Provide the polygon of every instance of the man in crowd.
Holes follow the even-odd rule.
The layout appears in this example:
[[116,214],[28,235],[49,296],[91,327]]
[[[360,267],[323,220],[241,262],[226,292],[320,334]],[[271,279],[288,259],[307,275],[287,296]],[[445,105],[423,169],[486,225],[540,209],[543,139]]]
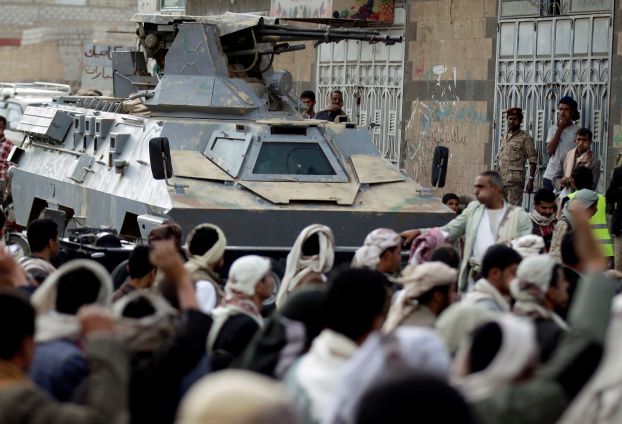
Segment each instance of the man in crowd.
[[315,92],[308,90],[302,92],[300,96],[300,100],[307,108],[303,114],[304,118],[311,119],[315,119],[316,115],[314,108],[316,101]]
[[398,326],[415,326],[433,328],[437,318],[446,308],[456,300],[456,287],[458,274],[456,270],[441,262],[429,262],[419,265],[406,267],[398,283],[404,284],[404,290],[398,292],[397,299],[391,307],[388,317],[383,329],[388,332],[393,330]]
[[[523,199],[523,191],[529,193],[533,192],[533,185],[538,157],[532,137],[525,131],[521,130],[521,124],[523,120],[522,108],[511,108],[506,111],[508,129],[501,141],[496,163],[495,169],[501,176],[505,182],[504,189],[504,194],[509,203],[515,205],[522,205]],[[529,179],[525,187],[525,162],[529,162]]]
[[224,263],[224,253],[226,248],[227,242],[225,235],[218,226],[210,224],[200,224],[191,231],[186,240],[186,245],[188,256],[188,260],[185,265],[186,270],[188,271],[195,285],[196,293],[201,310],[206,313],[211,313],[212,310],[219,305],[224,295],[220,278],[216,270],[222,267]]
[[31,299],[37,311],[37,331],[35,337],[37,348],[30,370],[30,376],[39,386],[59,401],[70,401],[74,399],[76,389],[88,375],[89,369],[82,347],[77,315],[81,307],[94,304],[108,307],[112,293],[112,281],[106,269],[98,263],[91,260],[74,260],[65,264],[48,277],[44,283],[36,290]]
[[499,245],[494,245],[487,250],[482,263],[482,278],[476,282],[473,291],[467,294],[462,302],[467,305],[476,305],[497,312],[510,312],[510,282],[515,278],[517,269],[523,257],[510,247]]
[[[606,201],[605,196],[594,191],[598,197],[596,210],[589,222],[596,238],[599,242],[604,255],[611,260],[614,258],[614,248],[612,239],[608,229],[606,213]],[[587,166],[579,165],[573,170],[571,176],[571,183],[574,191],[561,200],[562,210],[566,202],[576,196],[577,192],[584,189],[592,191],[593,183],[593,172]]]
[[391,229],[380,228],[373,231],[366,236],[363,246],[356,250],[352,263],[352,267],[363,267],[374,270],[392,276],[399,271],[401,262],[401,239],[400,235]]
[[596,190],[600,175],[601,162],[597,154],[591,151],[592,139],[592,132],[586,128],[581,128],[576,132],[575,141],[575,147],[569,151],[562,158],[561,163],[563,175],[559,181],[560,190],[565,190],[566,195],[572,188],[572,171],[579,166],[586,166],[592,173],[592,187],[586,187],[591,190]]
[[1,327],[0,334],[2,341],[0,349],[0,423],[36,423],[89,424],[123,422],[125,414],[128,394],[128,360],[124,349],[118,339],[114,337],[114,322],[111,317],[98,308],[83,308],[78,314],[79,328],[86,341],[86,355],[90,363],[90,377],[87,381],[83,405],[57,403],[33,384],[28,378],[27,373],[34,354],[35,311],[28,301],[12,291],[1,291],[0,296],[0,320],[5,324]]
[[156,274],[156,269],[151,263],[149,258],[150,250],[149,246],[143,245],[137,245],[130,255],[127,266],[129,277],[128,281],[122,284],[120,288],[114,292],[112,298],[113,302],[130,293],[136,290],[148,289],[153,285]]
[[347,120],[347,115],[343,109],[343,93],[339,90],[333,90],[330,95],[330,104],[328,108],[317,113],[315,117],[317,119],[329,121],[334,122],[340,122],[341,118]]
[[606,203],[608,208],[612,213],[612,217],[610,230],[611,234],[614,238],[615,252],[615,269],[622,272],[622,168],[619,155],[618,160],[618,165],[614,170],[609,186],[606,192]]
[[575,146],[575,136],[580,127],[573,122],[579,119],[576,100],[568,96],[564,96],[559,102],[558,109],[558,117],[556,125],[550,127],[546,142],[546,150],[550,157],[543,178],[543,186],[551,191],[555,190],[553,181],[563,175],[562,162],[563,156]]
[[550,255],[537,255],[526,258],[522,261],[517,270],[516,277],[510,284],[510,291],[515,302],[512,308],[514,314],[531,318],[536,326],[537,337],[540,347],[540,357],[542,362],[546,362],[552,354],[563,331],[568,329],[566,322],[557,314],[557,310],[565,310],[568,306],[568,283],[565,278],[562,268]]
[[459,203],[460,203],[459,198],[456,194],[452,193],[446,193],[442,198],[442,203],[444,204],[450,209],[457,214],[459,214],[460,210]]
[[546,253],[550,248],[551,240],[554,227],[556,222],[555,217],[555,202],[556,198],[554,193],[550,190],[545,188],[541,188],[534,194],[534,207],[530,214],[533,225],[532,234],[543,237]]
[[214,322],[208,338],[208,348],[210,352],[218,352],[221,357],[220,363],[214,366],[218,368],[227,365],[229,361],[241,354],[256,332],[263,327],[263,320],[261,314],[262,303],[272,295],[274,280],[269,259],[254,255],[248,255],[238,259],[231,265],[225,290],[224,304],[214,309],[212,315]]
[[26,272],[32,286],[37,287],[56,269],[51,263],[51,259],[57,255],[60,249],[60,244],[57,223],[51,219],[47,218],[41,218],[30,223],[27,230],[27,237],[29,245],[31,251],[30,255],[22,257],[18,262]]
[[[305,422],[321,422],[329,411],[331,399],[341,381],[340,373],[350,358],[365,341],[371,332],[381,329],[389,302],[383,274],[365,269],[350,269],[337,274],[329,284],[321,314],[324,318],[325,328],[314,341],[310,350],[287,373],[284,381],[294,395],[299,410],[306,418]],[[352,301],[354,294],[357,301]]]
[[[439,229],[452,241],[464,235],[464,252],[459,275],[459,292],[464,292],[469,290],[472,283],[478,279],[481,270],[483,257],[489,247],[495,244],[509,244],[512,240],[532,233],[532,224],[529,215],[520,207],[508,204],[504,199],[503,181],[499,174],[493,171],[486,171],[478,176],[475,180],[475,194],[477,201],[472,202],[463,213],[444,226]],[[401,236],[408,242],[421,234],[421,229],[404,231]]]
[[561,244],[565,234],[574,230],[574,223],[569,208],[571,204],[576,203],[580,208],[587,210],[590,220],[596,213],[599,199],[597,193],[588,189],[582,189],[571,194],[574,198],[564,204],[562,214],[555,226],[551,242],[550,255],[554,257],[561,264]]
[[8,175],[8,170],[10,163],[8,157],[13,147],[13,143],[5,138],[4,132],[6,128],[7,122],[4,117],[0,116],[0,203],[5,204],[10,197]]

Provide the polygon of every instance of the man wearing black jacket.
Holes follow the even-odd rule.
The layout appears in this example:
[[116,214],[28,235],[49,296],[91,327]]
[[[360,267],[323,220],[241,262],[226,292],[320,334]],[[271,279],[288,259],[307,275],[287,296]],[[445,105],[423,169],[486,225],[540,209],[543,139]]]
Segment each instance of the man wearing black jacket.
[[619,166],[614,169],[612,178],[609,186],[606,192],[607,211],[612,211],[612,216],[610,232],[614,237],[615,244],[614,248],[615,264],[615,269],[622,272],[622,166]]

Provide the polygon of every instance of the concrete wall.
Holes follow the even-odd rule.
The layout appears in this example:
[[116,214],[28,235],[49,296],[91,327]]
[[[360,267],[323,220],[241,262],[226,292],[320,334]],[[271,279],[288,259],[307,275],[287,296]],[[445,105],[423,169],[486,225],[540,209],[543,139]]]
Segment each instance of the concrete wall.
[[471,194],[474,179],[477,174],[489,168],[494,96],[496,32],[497,24],[496,9],[498,0],[410,0],[407,6],[408,18],[405,37],[407,43],[404,92],[404,168],[418,181],[426,185],[430,184],[430,166],[434,147],[439,144],[449,147],[450,157],[446,188],[438,191]]

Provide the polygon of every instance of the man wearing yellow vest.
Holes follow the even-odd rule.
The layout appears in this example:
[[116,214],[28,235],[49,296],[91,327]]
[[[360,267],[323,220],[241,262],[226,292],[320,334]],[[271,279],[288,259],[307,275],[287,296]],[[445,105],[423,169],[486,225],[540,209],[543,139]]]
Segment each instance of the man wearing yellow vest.
[[[598,193],[597,211],[592,217],[589,222],[595,237],[598,241],[602,249],[604,255],[610,260],[614,257],[613,241],[608,228],[606,216],[606,199],[602,194]],[[592,189],[592,170],[584,166],[578,166],[573,171],[571,176],[572,180],[572,185],[575,191],[562,200],[562,208],[567,199],[571,199],[575,196],[577,191],[583,189]]]

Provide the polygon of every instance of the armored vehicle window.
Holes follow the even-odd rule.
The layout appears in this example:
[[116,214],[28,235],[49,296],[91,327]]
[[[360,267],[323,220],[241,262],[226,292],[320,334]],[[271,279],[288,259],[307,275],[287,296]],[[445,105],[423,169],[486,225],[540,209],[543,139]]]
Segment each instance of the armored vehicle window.
[[204,152],[206,156],[233,177],[237,177],[252,138],[252,133],[244,133],[232,131],[214,131],[211,136],[207,146]]
[[301,175],[336,175],[335,171],[319,145],[315,143],[284,143],[264,142],[262,145],[253,169],[253,174]]
[[233,167],[238,167],[242,159],[246,149],[246,143],[244,139],[224,138],[216,138],[211,148],[212,151]]

